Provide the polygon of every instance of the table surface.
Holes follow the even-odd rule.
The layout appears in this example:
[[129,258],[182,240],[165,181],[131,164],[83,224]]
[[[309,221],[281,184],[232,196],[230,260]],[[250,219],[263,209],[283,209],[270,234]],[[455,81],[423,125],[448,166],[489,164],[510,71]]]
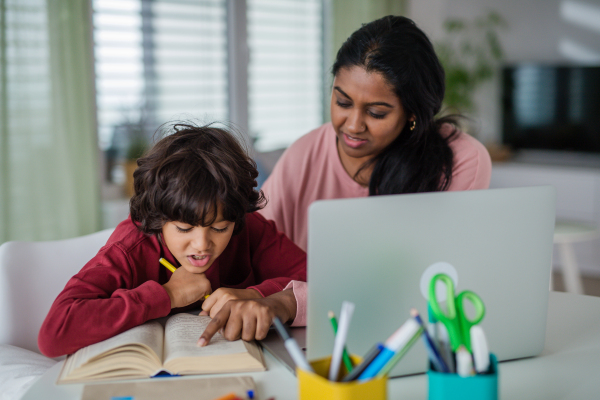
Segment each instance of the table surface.
[[555,226],[554,235],[554,243],[572,243],[597,239],[599,235],[598,229],[594,226],[585,223],[566,221],[557,221]]
[[[540,356],[521,360],[501,362],[499,368],[500,398],[507,399],[523,398],[532,399],[588,399],[600,397],[600,298],[557,292],[550,292],[545,348]],[[257,387],[257,398],[262,400],[273,397],[277,400],[297,399],[297,382],[295,376],[266,351],[265,360],[269,371],[243,374],[254,377]],[[84,384],[55,385],[62,363],[61,361],[45,373],[24,395],[23,400],[46,399],[80,399]],[[425,374],[392,379],[388,382],[388,399],[427,399],[427,380]],[[198,379],[198,377],[161,378],[164,379]]]

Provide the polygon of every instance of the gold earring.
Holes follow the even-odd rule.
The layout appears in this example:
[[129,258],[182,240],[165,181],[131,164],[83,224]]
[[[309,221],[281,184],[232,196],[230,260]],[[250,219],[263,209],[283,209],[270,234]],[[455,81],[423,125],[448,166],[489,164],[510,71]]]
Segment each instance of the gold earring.
[[411,125],[409,129],[411,131],[413,131],[415,129],[416,125],[416,121],[413,120]]

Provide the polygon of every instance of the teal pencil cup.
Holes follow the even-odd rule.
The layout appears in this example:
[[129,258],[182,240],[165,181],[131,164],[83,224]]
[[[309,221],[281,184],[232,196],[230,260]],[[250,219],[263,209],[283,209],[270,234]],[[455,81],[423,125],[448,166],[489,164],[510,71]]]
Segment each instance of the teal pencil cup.
[[456,374],[445,373],[432,370],[431,364],[427,373],[428,379],[428,400],[459,400],[463,399],[480,400],[498,400],[498,364],[496,356],[490,353],[490,369],[488,374],[480,374],[468,377],[461,377]]

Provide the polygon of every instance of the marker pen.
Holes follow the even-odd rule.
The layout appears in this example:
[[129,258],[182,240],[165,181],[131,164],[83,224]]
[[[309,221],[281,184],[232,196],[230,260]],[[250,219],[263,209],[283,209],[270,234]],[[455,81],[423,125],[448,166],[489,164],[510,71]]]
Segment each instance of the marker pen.
[[454,355],[451,349],[451,345],[447,329],[443,323],[437,321],[436,325],[436,329],[438,333],[438,339],[439,350],[440,354],[446,363],[450,373],[455,373],[456,371]]
[[342,382],[347,382],[352,381],[358,378],[362,373],[381,352],[384,348],[383,344],[378,343],[365,355],[362,362],[358,365],[348,374],[342,379]]
[[410,312],[413,317],[424,329],[423,332],[423,341],[425,346],[428,353],[429,358],[433,365],[436,371],[447,373],[450,371],[446,364],[444,360],[439,353],[435,343],[433,341],[428,332],[425,328],[422,320],[416,309],[412,308]]
[[284,341],[284,344],[289,353],[297,367],[302,369],[306,371],[315,372],[305,358],[300,348],[294,338],[292,338],[287,330],[279,318],[275,317],[273,323],[277,331],[281,337]]
[[413,318],[409,318],[402,326],[387,339],[384,345],[384,349],[380,353],[358,378],[359,381],[363,381],[375,377],[378,373],[394,355],[410,342],[410,341],[419,331],[421,327]]
[[479,374],[487,373],[489,369],[490,363],[490,355],[485,335],[483,330],[480,325],[476,325],[470,328],[471,345],[473,356],[475,371]]
[[456,366],[457,374],[462,377],[468,377],[474,375],[472,356],[471,355],[464,345],[460,345],[456,352]]

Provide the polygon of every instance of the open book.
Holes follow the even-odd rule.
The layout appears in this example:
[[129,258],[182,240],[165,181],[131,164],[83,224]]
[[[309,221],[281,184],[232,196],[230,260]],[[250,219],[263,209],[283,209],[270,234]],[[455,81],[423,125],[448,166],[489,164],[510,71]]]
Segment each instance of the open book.
[[151,321],[122,333],[114,337],[81,349],[66,358],[57,383],[68,383],[145,378],[166,372],[172,375],[183,375],[261,371],[266,369],[262,352],[256,343],[239,340],[235,341],[228,341],[218,332],[206,347],[197,347],[196,342],[210,321],[210,317],[182,313],[170,316],[164,327],[158,321]]

